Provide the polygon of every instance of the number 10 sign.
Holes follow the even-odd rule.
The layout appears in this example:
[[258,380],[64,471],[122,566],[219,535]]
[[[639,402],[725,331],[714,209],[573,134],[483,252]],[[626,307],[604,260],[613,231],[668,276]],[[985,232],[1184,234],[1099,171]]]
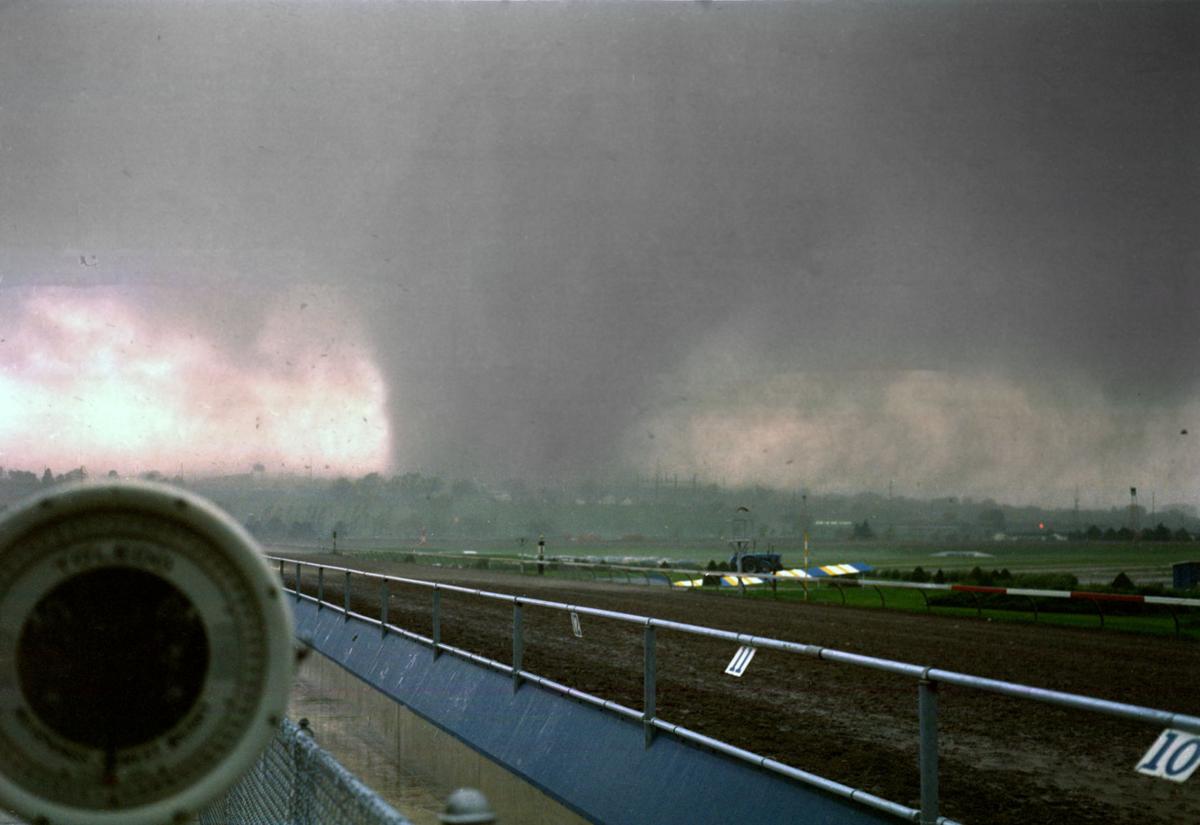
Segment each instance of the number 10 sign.
[[1178,782],[1183,782],[1188,779],[1200,764],[1200,735],[1169,729],[1163,732],[1140,761],[1136,768],[1137,772]]

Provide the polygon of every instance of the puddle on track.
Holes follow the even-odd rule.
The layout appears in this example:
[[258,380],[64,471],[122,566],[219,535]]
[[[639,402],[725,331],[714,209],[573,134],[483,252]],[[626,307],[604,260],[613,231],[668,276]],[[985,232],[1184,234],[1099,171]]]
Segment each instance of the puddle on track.
[[302,665],[294,682],[289,708],[289,717],[295,721],[305,718],[310,719],[317,743],[337,759],[342,765],[415,825],[439,825],[437,814],[443,810],[445,799],[454,788],[440,786],[405,768],[393,755],[394,749],[381,737],[374,737],[364,730],[357,710],[347,701],[319,693],[317,687],[305,677],[305,670]]

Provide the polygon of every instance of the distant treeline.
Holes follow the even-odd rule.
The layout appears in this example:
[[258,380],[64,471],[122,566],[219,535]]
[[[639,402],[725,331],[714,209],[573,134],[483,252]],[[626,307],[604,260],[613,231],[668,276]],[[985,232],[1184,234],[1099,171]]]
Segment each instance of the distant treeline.
[[[921,583],[960,584],[989,587],[1019,588],[1041,590],[1073,591],[1079,589],[1079,579],[1071,573],[1047,572],[1011,573],[1007,568],[986,570],[977,565],[970,570],[954,569],[948,570],[938,569],[931,573],[920,565],[911,570],[893,569],[882,569],[873,574],[873,578]],[[1088,584],[1085,588],[1088,592],[1158,595],[1175,592],[1158,583],[1138,585],[1124,572],[1119,572],[1109,584]],[[970,595],[955,597],[964,604],[970,601]],[[1180,592],[1177,595],[1194,595],[1194,593]]]
[[[987,587],[1018,588],[1036,590],[1076,591],[1080,589],[1078,579],[1073,575],[1065,573],[1011,573],[1006,569],[985,570],[978,566],[968,571],[938,569],[932,574],[919,566],[910,571],[891,569],[877,571],[874,578],[904,581],[965,584]],[[1036,599],[1021,595],[936,591],[927,595],[927,606],[1024,611],[1028,611],[1034,606],[1042,613],[1096,614],[1098,609],[1094,600],[1040,597]],[[1137,585],[1125,572],[1119,572],[1110,584],[1089,584],[1082,588],[1088,592],[1126,595],[1181,596],[1194,596],[1194,592],[1172,590],[1158,583]],[[1104,615],[1145,615],[1186,613],[1194,617],[1186,620],[1195,626],[1196,609],[1161,606],[1136,602],[1106,601],[1101,609]]]
[[1155,542],[1166,542],[1170,541],[1183,542],[1195,541],[1196,537],[1184,527],[1180,527],[1173,531],[1160,521],[1154,528],[1147,528],[1137,531],[1124,527],[1117,529],[1110,527],[1104,530],[1093,524],[1084,531],[1073,531],[1068,534],[1069,540],[1128,542],[1137,540]]
[[[760,545],[771,544],[786,552],[798,547],[804,534],[817,541],[864,541],[941,543],[1071,539],[1098,541],[1189,541],[1200,529],[1195,512],[1182,505],[1151,516],[1141,509],[1071,510],[1000,504],[993,500],[951,497],[920,499],[874,493],[841,494],[752,486],[732,486],[666,477],[571,481],[447,479],[418,472],[370,473],[356,479],[274,475],[257,466],[251,473],[187,479],[150,470],[137,477],[180,484],[216,501],[264,540],[327,543],[337,531],[339,541],[382,540],[436,544],[441,539],[521,543],[543,535],[555,544],[644,543],[691,544],[728,539],[736,508],[748,507],[751,535]],[[60,483],[90,478],[81,466],[64,473],[0,468],[0,504]],[[1135,531],[1128,525],[1157,521],[1154,528]],[[114,469],[90,477],[118,478]],[[1087,524],[1087,529],[1059,526]]]
[[1006,568],[987,571],[976,565],[972,570],[953,569],[946,571],[940,568],[931,573],[918,565],[910,571],[898,569],[882,569],[873,574],[873,578],[924,583],[943,583],[966,584],[981,586],[1012,587],[1052,590],[1073,590],[1079,585],[1077,577],[1068,573],[1012,573]]

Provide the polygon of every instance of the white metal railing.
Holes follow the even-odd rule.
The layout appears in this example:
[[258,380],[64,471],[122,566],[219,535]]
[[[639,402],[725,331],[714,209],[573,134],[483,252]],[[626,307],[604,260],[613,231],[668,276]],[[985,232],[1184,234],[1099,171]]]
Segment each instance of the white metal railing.
[[[278,564],[281,580],[290,564],[294,577],[292,591],[296,600],[307,600],[377,626],[385,633],[392,632],[431,647],[435,657],[446,652],[511,675],[515,689],[525,681],[642,722],[648,747],[656,731],[662,731],[861,804],[922,825],[959,825],[939,815],[937,705],[937,685],[948,684],[1200,734],[1200,717],[1041,688],[812,645],[621,612],[371,572],[276,556],[267,557]],[[916,680],[918,691],[918,758],[920,777],[920,809],[915,809],[737,747],[659,718],[656,714],[656,668],[655,637],[658,629],[733,642],[739,646],[798,654],[832,662],[868,668]],[[644,628],[643,707],[640,711],[550,680],[523,669],[524,650],[522,608],[528,606],[610,619]],[[512,604],[512,662],[507,664],[443,643],[441,639],[441,592],[451,592]],[[389,582],[431,590],[431,638],[388,623]],[[351,610],[351,576],[380,582],[380,619]],[[342,605],[325,600],[325,580],[327,571],[342,577]],[[302,593],[303,571],[311,568],[316,574],[316,596]]]

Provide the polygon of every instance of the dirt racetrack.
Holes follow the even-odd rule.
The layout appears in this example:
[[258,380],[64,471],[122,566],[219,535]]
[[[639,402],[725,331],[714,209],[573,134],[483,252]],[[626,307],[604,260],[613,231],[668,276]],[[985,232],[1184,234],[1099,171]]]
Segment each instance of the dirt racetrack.
[[[1200,713],[1200,648],[1193,642],[1120,633],[737,598],[725,595],[532,577],[482,570],[452,570],[331,556],[307,560],[713,626],[1184,713]],[[761,649],[741,680],[722,673],[735,649],[730,643],[658,631],[658,714],[661,718],[913,807],[919,807],[917,760],[917,685],[911,680],[876,671]],[[1200,822],[1200,778],[1178,784],[1135,774],[1134,766],[1161,731],[1150,726],[944,685],[939,690],[941,814],[972,825],[1011,825],[1047,822],[1121,825]],[[641,708],[642,637],[637,626],[583,616],[583,639],[573,636],[567,613],[525,607],[525,669],[634,708]],[[442,641],[506,662],[511,661],[511,606],[458,593],[442,595]],[[391,586],[389,622],[425,635],[432,633],[429,589]],[[364,579],[351,583],[356,611],[378,616],[379,583]],[[340,600],[339,577],[326,578],[326,599]],[[315,592],[315,575],[305,574],[305,592]]]

